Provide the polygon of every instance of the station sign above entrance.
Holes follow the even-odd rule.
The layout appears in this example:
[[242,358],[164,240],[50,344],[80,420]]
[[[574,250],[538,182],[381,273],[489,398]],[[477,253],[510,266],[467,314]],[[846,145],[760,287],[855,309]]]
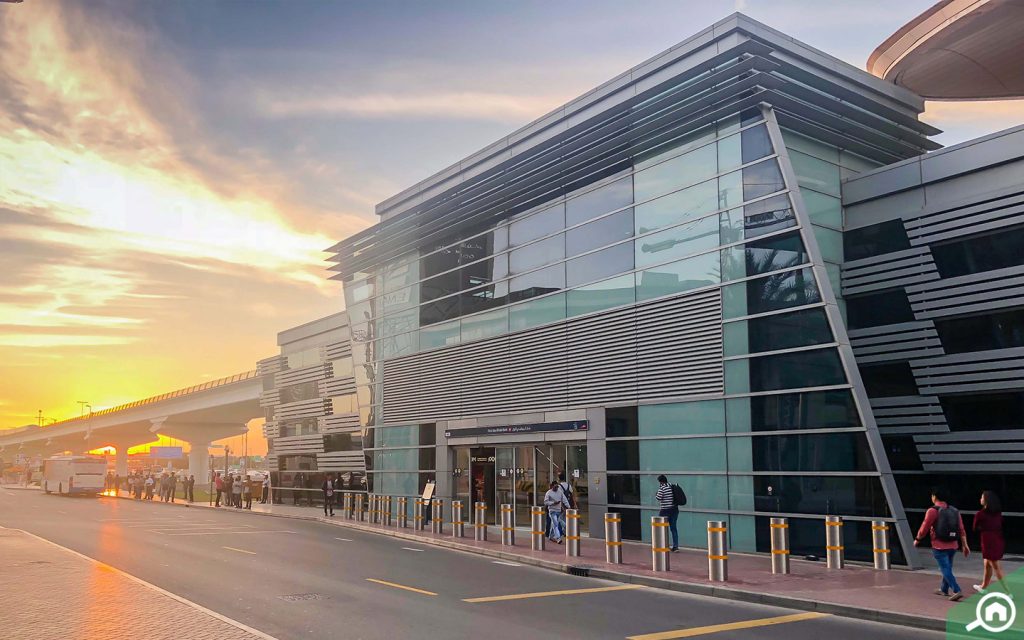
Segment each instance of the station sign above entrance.
[[587,431],[589,427],[589,421],[585,420],[574,421],[496,426],[473,427],[445,431],[445,438],[458,437],[504,435],[513,435],[531,433],[556,432],[568,432]]

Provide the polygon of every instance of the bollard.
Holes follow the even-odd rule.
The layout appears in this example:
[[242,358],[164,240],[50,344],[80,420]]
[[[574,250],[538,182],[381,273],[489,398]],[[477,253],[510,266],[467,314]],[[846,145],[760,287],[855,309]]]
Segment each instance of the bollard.
[[351,520],[354,516],[353,505],[353,496],[349,493],[344,493],[343,496],[343,506],[344,514],[346,518]]
[[414,530],[421,531],[425,529],[424,506],[424,500],[416,497],[414,507]]
[[443,499],[437,498],[432,499],[431,512],[431,531],[436,534],[443,534]]
[[889,525],[883,520],[873,520],[871,523],[872,533],[874,568],[877,570],[890,570],[891,566],[890,558],[891,550],[889,544]]
[[546,533],[544,530],[544,508],[540,506],[533,506],[531,509],[531,549],[535,551],[541,551],[545,550],[546,540]]
[[651,534],[652,564],[653,571],[670,571],[670,551],[668,543],[669,527],[668,519],[664,517],[655,516],[651,518]]
[[355,497],[355,516],[358,521],[363,521],[365,518],[364,499],[365,499],[363,494],[357,494]]
[[375,494],[369,494],[368,505],[368,522],[375,525],[378,521],[378,515],[379,513],[377,505],[379,496]]
[[398,497],[398,509],[396,521],[396,526],[403,529],[408,527],[408,513],[407,508],[408,500],[406,496]]
[[790,569],[789,527],[787,518],[771,518],[770,523],[771,565],[773,574],[790,574]]
[[456,538],[461,538],[465,536],[464,529],[463,508],[463,504],[461,500],[454,500],[452,503],[452,536]]
[[373,524],[379,524],[382,519],[382,506],[383,496],[374,494],[374,499],[372,505],[373,509],[371,515]]
[[514,546],[515,544],[513,513],[513,509],[511,504],[502,504],[500,508],[501,518],[501,544],[504,546]]
[[826,516],[826,551],[827,567],[830,569],[842,569],[844,565],[844,549],[843,522],[841,516]]
[[622,563],[621,520],[620,513],[608,512],[604,514],[606,549],[606,563],[617,564]]
[[392,520],[392,496],[383,496],[382,519],[382,524],[385,526],[391,526]]
[[708,556],[709,580],[723,582],[728,579],[727,564],[728,560],[726,538],[727,526],[725,521],[708,521]]
[[579,523],[580,516],[577,509],[566,509],[566,532],[564,537],[566,541],[565,548],[567,557],[578,557],[580,554],[580,546]]
[[476,502],[474,510],[474,526],[475,540],[480,541],[487,541],[486,511],[486,502]]

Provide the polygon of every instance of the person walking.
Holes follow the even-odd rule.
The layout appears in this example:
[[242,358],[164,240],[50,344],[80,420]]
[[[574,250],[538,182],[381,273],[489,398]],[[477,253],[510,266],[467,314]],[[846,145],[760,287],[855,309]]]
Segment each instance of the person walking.
[[242,502],[241,498],[243,481],[242,477],[238,476],[233,480],[232,487],[232,500],[235,507],[239,509],[242,508]]
[[187,501],[191,503],[194,502],[194,493],[195,479],[194,475],[190,474],[187,480],[185,485],[186,489],[186,497]]
[[665,475],[659,475],[657,479],[659,483],[659,488],[655,497],[660,506],[659,516],[667,518],[672,538],[672,543],[671,552],[678,552],[679,538],[677,524],[679,511],[676,498],[675,498],[673,486],[669,484]]
[[144,483],[145,489],[145,499],[151,501],[153,500],[154,493],[155,481],[151,473],[146,479]]
[[242,484],[242,495],[241,497],[244,503],[244,508],[250,510],[252,509],[252,482],[250,479],[243,477]]
[[324,503],[324,511],[325,517],[333,517],[334,513],[334,480],[328,475],[323,481],[321,489],[323,493]]
[[551,481],[549,489],[544,496],[543,503],[548,512],[550,525],[549,539],[558,544],[562,544],[562,517],[563,507],[568,509],[569,503],[565,495],[557,481]]
[[215,504],[216,508],[221,506],[221,500],[223,493],[224,485],[224,481],[219,472],[216,472],[214,478],[214,484],[216,500]]
[[945,489],[934,488],[931,493],[932,507],[927,510],[922,524],[913,543],[916,548],[927,535],[930,539],[932,552],[942,575],[940,587],[935,593],[943,596],[954,602],[959,601],[964,597],[953,572],[953,561],[957,551],[961,549],[965,557],[969,557],[970,551],[960,511],[949,504]]
[[1004,553],[1005,545],[1003,530],[1001,501],[995,491],[987,490],[981,494],[980,503],[983,508],[975,514],[972,529],[980,535],[981,550],[984,567],[984,574],[982,583],[973,585],[975,590],[982,593],[986,592],[991,583],[994,574],[1000,583],[1005,593],[1010,593],[1000,564]]
[[270,498],[270,475],[268,471],[264,476],[262,484],[261,504],[266,504]]

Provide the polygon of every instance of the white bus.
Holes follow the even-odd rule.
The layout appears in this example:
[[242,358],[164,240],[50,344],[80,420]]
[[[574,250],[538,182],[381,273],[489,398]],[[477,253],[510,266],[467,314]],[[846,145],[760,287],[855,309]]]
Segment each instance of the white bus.
[[104,492],[104,483],[107,470],[107,462],[103,458],[75,455],[69,456],[52,456],[44,461],[42,485],[46,493],[56,492],[60,494],[90,494],[95,495]]

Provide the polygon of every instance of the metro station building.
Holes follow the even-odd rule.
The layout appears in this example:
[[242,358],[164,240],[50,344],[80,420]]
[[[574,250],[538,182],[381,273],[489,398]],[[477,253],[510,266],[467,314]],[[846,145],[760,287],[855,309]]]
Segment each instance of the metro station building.
[[[513,504],[520,527],[558,470],[570,476],[589,535],[603,536],[602,514],[621,512],[624,537],[647,540],[659,473],[684,486],[690,501],[679,516],[683,545],[701,546],[706,520],[727,520],[730,549],[766,551],[770,516],[790,516],[793,552],[821,553],[824,515],[844,515],[848,557],[870,557],[870,519],[884,518],[894,525],[893,561],[915,563],[911,536],[936,481],[950,486],[969,513],[981,488],[997,489],[1005,499],[1011,549],[1023,543],[1012,487],[1024,469],[1017,452],[1024,440],[1024,374],[1017,363],[1024,345],[1024,165],[1017,156],[1024,129],[934,153],[937,130],[919,120],[923,99],[737,13],[377,206],[378,224],[331,247],[334,277],[343,282],[348,324],[330,339],[336,361],[351,356],[351,370],[319,352],[320,396],[344,396],[338,407],[317,395],[319,424],[361,435],[367,487],[376,494],[416,496],[433,480],[440,498],[487,502],[492,521],[500,503]],[[292,424],[288,420],[267,426],[277,464],[349,465],[357,450],[350,442],[345,454],[317,450],[305,461],[289,456]],[[275,396],[277,415],[291,404]]]

